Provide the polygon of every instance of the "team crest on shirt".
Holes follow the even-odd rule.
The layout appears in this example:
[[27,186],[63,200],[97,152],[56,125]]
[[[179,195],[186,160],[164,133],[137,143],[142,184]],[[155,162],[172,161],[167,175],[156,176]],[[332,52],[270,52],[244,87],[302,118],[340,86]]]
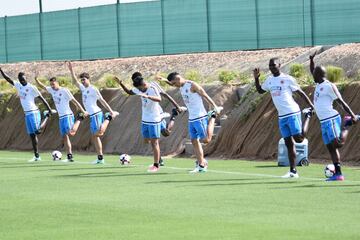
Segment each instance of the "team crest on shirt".
[[320,88],[320,91],[323,91],[323,88]]
[[87,94],[89,94],[89,90],[87,90]]
[[24,90],[27,92],[30,90],[28,89]]
[[283,84],[284,84],[284,81],[282,79],[280,83]]

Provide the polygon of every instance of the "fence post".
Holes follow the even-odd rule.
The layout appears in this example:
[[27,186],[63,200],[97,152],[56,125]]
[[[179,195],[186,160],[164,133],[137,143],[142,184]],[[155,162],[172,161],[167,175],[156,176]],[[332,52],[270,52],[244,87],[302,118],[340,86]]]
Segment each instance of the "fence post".
[[256,48],[259,49],[260,47],[260,41],[259,37],[260,33],[259,27],[259,23],[258,8],[258,0],[255,0],[255,10],[256,26]]
[[211,31],[210,14],[210,10],[209,12],[210,7],[209,0],[206,0],[206,8],[207,24],[207,34],[208,48],[208,52],[212,51],[211,40]]
[[42,14],[44,13],[40,12],[39,15],[39,26],[40,42],[40,46],[41,60],[43,60],[43,34],[42,27],[43,29],[42,24]]
[[164,55],[165,53],[165,31],[164,16],[164,0],[162,0],[160,1],[161,5],[161,23],[162,27],[161,25],[162,29],[162,51]]
[[310,0],[310,12],[311,28],[311,43],[313,47],[315,44],[315,28],[314,11],[314,0]]
[[117,0],[116,9],[117,26],[117,34],[118,50],[118,57],[122,56],[121,55],[121,47],[120,30],[120,17],[119,13],[120,7],[120,2],[121,1]]
[[81,27],[81,18],[80,16],[81,12],[81,8],[79,7],[77,12],[78,14],[78,25],[79,41],[79,51],[80,59],[82,59],[82,42]]
[[5,55],[6,63],[8,63],[8,46],[7,41],[8,43],[7,37],[8,39],[7,34],[8,36],[7,31],[7,16],[5,16],[4,19],[4,24],[5,40]]

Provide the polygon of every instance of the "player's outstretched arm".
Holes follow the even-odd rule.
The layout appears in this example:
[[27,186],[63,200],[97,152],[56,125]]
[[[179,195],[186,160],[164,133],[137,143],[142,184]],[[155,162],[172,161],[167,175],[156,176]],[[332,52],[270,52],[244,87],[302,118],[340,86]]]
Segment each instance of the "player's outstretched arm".
[[99,99],[98,99],[99,101],[105,108],[106,109],[112,114],[110,115],[114,115],[114,113],[117,112],[113,110],[110,106],[105,100],[100,93],[99,91],[98,95],[99,93]]
[[3,76],[6,81],[12,85],[14,85],[14,81],[5,73],[3,71],[1,67],[0,68],[0,72],[2,76]]
[[358,119],[357,118],[356,116],[349,106],[343,99],[340,93],[335,85],[332,85],[333,90],[337,97],[336,102],[338,104],[350,115],[353,121],[354,122],[356,123]]
[[255,86],[256,88],[258,93],[261,94],[265,93],[266,91],[261,88],[260,79],[259,81],[260,75],[260,70],[259,68],[255,68],[253,71],[253,75],[255,80]]
[[40,92],[38,97],[40,98],[40,99],[44,104],[49,111],[50,114],[56,113],[56,111],[51,109],[51,108],[49,104],[41,94]]
[[301,89],[297,90],[296,93],[298,93],[307,103],[313,110],[314,108],[314,106],[310,99],[305,92]]
[[167,79],[159,75],[158,74],[155,78],[156,80],[160,82],[164,82],[169,85],[172,86],[174,85]]
[[80,89],[81,84],[79,80],[77,78],[73,70],[72,63],[70,61],[66,61],[65,63],[67,66],[71,74],[73,83],[75,85]]
[[182,110],[180,106],[170,95],[165,92],[161,92],[160,94],[162,95],[170,101],[177,110],[177,111],[182,112]]
[[75,99],[73,95],[70,93],[72,97],[71,103],[72,102],[75,106],[75,107],[81,111],[84,115],[84,117],[87,117],[89,115],[79,102]]
[[216,109],[218,108],[218,107],[212,99],[206,92],[203,87],[202,87],[198,84],[194,82],[193,82],[191,87],[191,91],[198,93],[201,97],[202,97],[211,105]]
[[35,80],[38,85],[41,89],[46,90],[46,86],[42,83],[41,82],[38,78],[37,74],[35,77]]
[[316,56],[317,52],[316,50],[314,54],[313,52],[313,54],[309,56],[310,62],[310,72],[313,74],[315,68],[314,57]]
[[135,95],[135,93],[131,90],[126,87],[123,83],[123,81],[119,79],[119,78],[115,76],[114,79],[121,87],[127,94],[131,95]]

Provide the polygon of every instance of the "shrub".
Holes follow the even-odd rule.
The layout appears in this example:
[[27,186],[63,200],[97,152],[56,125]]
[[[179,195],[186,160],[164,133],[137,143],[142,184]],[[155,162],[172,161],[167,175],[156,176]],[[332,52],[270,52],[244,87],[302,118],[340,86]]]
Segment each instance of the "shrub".
[[11,84],[10,84],[4,79],[0,79],[0,92],[5,93],[13,93],[15,92],[15,88],[12,87]]
[[243,73],[239,73],[239,78],[240,84],[248,84],[252,82],[253,80],[253,76],[248,74]]
[[312,78],[308,73],[306,70],[304,65],[299,63],[293,63],[295,64],[291,64],[289,74],[290,75],[297,79],[300,83],[307,85],[311,85],[313,83]]
[[220,70],[219,76],[219,80],[224,84],[229,84],[235,80],[238,76],[234,71],[233,71],[222,70],[221,72]]
[[327,66],[326,69],[326,76],[328,80],[334,83],[336,82],[340,82],[340,81],[344,80],[344,70],[342,68],[333,66]]
[[201,83],[203,79],[202,75],[196,70],[190,70],[185,73],[185,78],[193,81],[199,83]]

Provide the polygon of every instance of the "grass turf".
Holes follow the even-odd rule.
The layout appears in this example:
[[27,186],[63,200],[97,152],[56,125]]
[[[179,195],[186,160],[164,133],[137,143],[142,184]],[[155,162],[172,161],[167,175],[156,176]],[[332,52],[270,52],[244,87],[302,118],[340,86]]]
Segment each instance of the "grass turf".
[[360,219],[360,183],[359,168],[344,168],[346,182],[324,182],[323,165],[313,165],[299,169],[301,178],[297,180],[283,180],[278,177],[286,172],[288,168],[277,168],[276,163],[239,161],[209,161],[210,171],[204,174],[191,175],[186,171],[194,166],[193,160],[185,159],[169,159],[158,174],[146,174],[146,167],[152,162],[150,157],[133,156],[131,166],[120,166],[117,156],[106,155],[106,165],[96,166],[88,164],[94,157],[83,155],[76,155],[76,163],[68,164],[51,161],[50,154],[42,154],[43,162],[32,164],[25,162],[32,157],[30,153],[1,151],[0,158],[0,240],[17,239],[124,239],[128,240],[137,239],[259,239],[273,240],[306,239],[359,239]]

